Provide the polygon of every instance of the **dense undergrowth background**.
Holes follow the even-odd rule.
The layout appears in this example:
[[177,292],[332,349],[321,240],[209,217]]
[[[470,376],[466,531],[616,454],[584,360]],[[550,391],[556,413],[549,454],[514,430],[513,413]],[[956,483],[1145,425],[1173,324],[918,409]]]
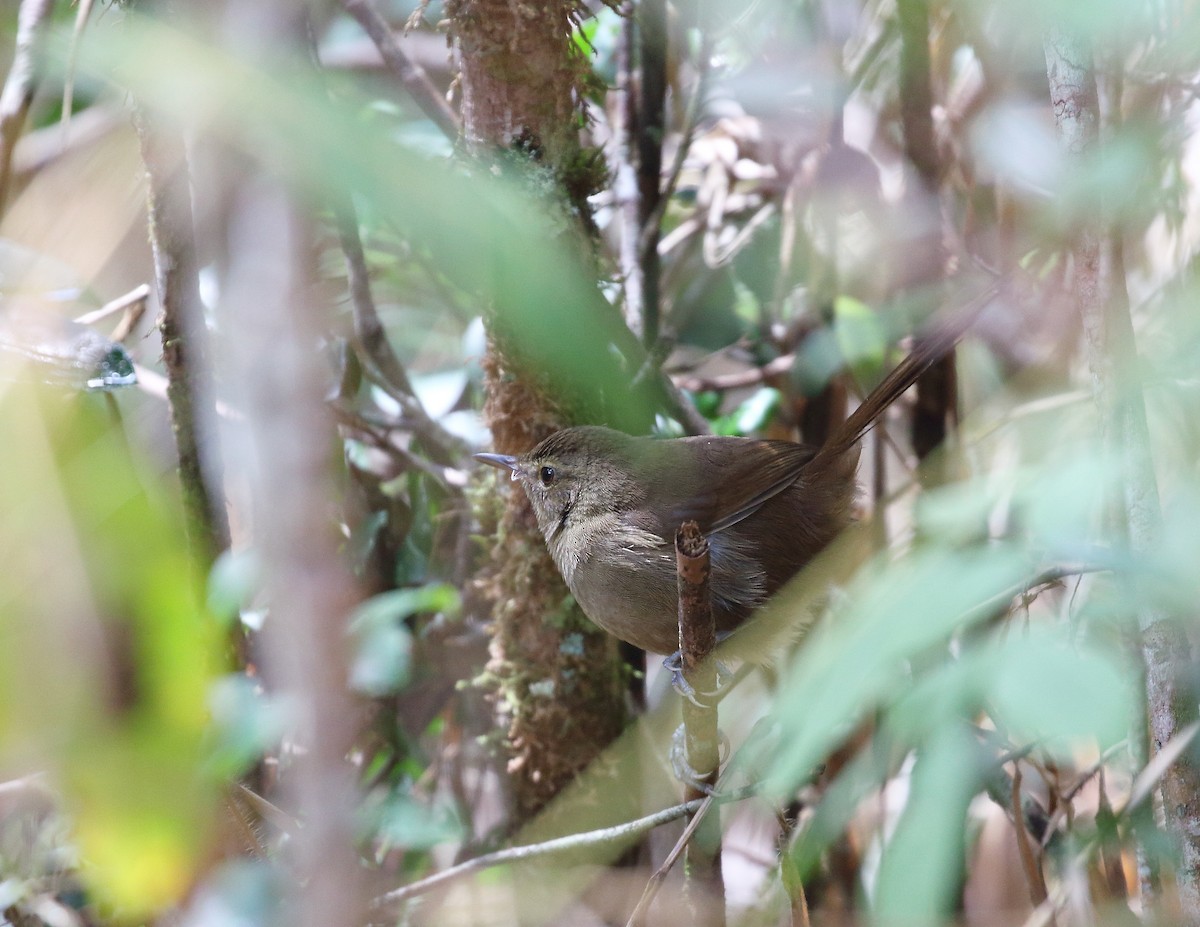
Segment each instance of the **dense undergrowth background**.
[[[821,620],[738,686],[720,707],[732,757],[723,788],[755,787],[721,810],[730,923],[1200,923],[1200,764],[1196,749],[1200,513],[1196,191],[1200,13],[1192,2],[828,2],[592,5],[390,4],[66,5],[4,3],[0,45],[13,63],[0,105],[0,901],[0,924],[623,923],[681,826],[480,871],[409,898],[387,893],[493,849],[612,826],[679,801],[666,758],[678,703],[654,667],[594,636],[540,566],[508,484],[474,466],[470,453],[582,420],[671,436],[699,430],[815,441],[906,351],[918,319],[989,296],[955,357],[865,440],[859,530],[776,605],[786,621]],[[478,90],[488,26],[519,57],[526,30],[558,29],[558,66],[499,74],[511,101]],[[655,924],[715,922],[716,899],[681,905],[676,871],[653,908]],[[361,30],[368,13],[388,21],[407,72]],[[103,386],[96,360],[137,366],[138,386]]]

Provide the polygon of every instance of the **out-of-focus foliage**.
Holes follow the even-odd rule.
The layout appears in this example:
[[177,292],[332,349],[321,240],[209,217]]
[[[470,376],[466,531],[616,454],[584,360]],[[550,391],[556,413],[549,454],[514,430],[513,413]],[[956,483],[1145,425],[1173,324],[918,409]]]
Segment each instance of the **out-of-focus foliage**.
[[[209,690],[223,663],[218,632],[200,597],[200,584],[181,535],[178,506],[125,441],[114,409],[101,396],[79,395],[8,380],[0,398],[0,444],[4,473],[0,509],[6,564],[0,594],[3,604],[0,705],[6,761],[45,764],[64,794],[79,849],[98,902],[132,913],[154,911],[186,891],[210,836],[217,783],[206,772]],[[25,381],[31,374],[6,365],[7,377]]]
[[[1003,282],[958,355],[959,431],[944,454],[947,485],[923,487],[895,412],[864,448],[861,535],[838,550],[833,591],[802,576],[775,607],[798,624],[821,619],[721,706],[736,771],[782,805],[798,794],[804,807],[781,839],[774,814],[746,804],[726,811],[729,898],[755,924],[781,906],[775,844],[810,888],[812,911],[878,918],[1018,922],[1036,901],[1096,920],[1143,901],[1134,863],[1138,843],[1169,873],[1172,851],[1130,789],[1145,765],[1137,735],[1145,708],[1134,638],[1138,610],[1153,607],[1194,634],[1200,545],[1197,236],[1195,119],[1200,13],[1192,3],[930,3],[930,60],[942,188],[925,192],[903,153],[897,14],[892,3],[714,5],[705,45],[691,4],[673,7],[667,163],[687,132],[693,136],[662,224],[664,366],[716,433],[796,438],[827,387],[861,396],[903,349],[896,343],[951,294],[945,276]],[[23,267],[0,263],[5,310],[33,294],[66,320],[151,279],[137,148],[123,108],[128,95],[189,136],[202,291],[210,311],[229,286],[228,251],[258,247],[228,227],[229,161],[257,164],[293,189],[313,224],[312,285],[328,311],[324,342],[342,478],[328,504],[365,600],[346,621],[352,652],[349,683],[365,706],[353,762],[363,791],[352,827],[379,893],[494,847],[509,835],[504,796],[492,711],[472,683],[487,672],[486,605],[475,583],[506,484],[473,474],[467,455],[487,447],[479,373],[485,313],[514,332],[554,394],[579,399],[593,421],[678,434],[620,314],[622,206],[614,185],[594,197],[599,257],[592,262],[547,170],[510,153],[491,163],[468,160],[375,68],[346,65],[363,40],[341,13],[317,36],[323,75],[304,54],[268,63],[114,6],[90,22],[78,51],[77,124],[96,116],[99,134],[40,162],[30,153],[0,231]],[[241,459],[224,459],[238,550],[201,578],[187,557],[164,404],[145,390],[102,395],[50,388],[0,353],[0,779],[44,774],[58,801],[10,814],[0,792],[0,917],[72,923],[76,906],[129,923],[179,904],[189,925],[267,924],[290,891],[289,845],[305,824],[290,810],[217,799],[240,776],[267,794],[305,749],[289,705],[267,690],[254,652],[230,673],[230,651],[274,617],[259,588]],[[1142,361],[1122,387],[1145,399],[1165,523],[1159,547],[1135,549],[1112,516],[1124,471],[1100,438],[1068,275],[1071,236],[1111,221],[1119,229]],[[497,872],[398,917],[421,923],[556,923],[571,904],[628,911],[616,867],[568,875],[535,864]],[[671,801],[660,779],[671,702],[652,681],[648,756],[628,736],[529,833],[566,833]],[[1097,48],[1111,124],[1094,156],[1075,165],[1060,151],[1047,92],[1042,36],[1051,26],[1088,34]],[[407,398],[350,348],[356,338],[344,260],[331,214],[350,198],[378,313],[414,392]],[[606,7],[580,28],[577,43],[615,91],[621,18]],[[31,127],[54,133],[70,30],[54,32]],[[584,137],[617,166],[613,127],[619,94],[590,99]],[[146,375],[160,366],[157,333],[145,322],[125,344]],[[705,90],[694,127],[685,123],[702,70]],[[1016,853],[1030,839],[1040,886]],[[217,383],[223,416],[238,416],[226,384]],[[239,333],[212,330],[215,351]],[[257,862],[211,860],[248,851]],[[636,769],[615,784],[601,772]]]

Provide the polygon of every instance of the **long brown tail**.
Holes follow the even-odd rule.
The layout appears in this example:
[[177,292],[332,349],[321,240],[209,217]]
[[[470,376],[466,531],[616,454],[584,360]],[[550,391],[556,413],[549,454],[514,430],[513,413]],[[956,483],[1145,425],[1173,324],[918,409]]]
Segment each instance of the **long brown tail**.
[[828,460],[838,458],[857,444],[876,422],[882,413],[916,382],[921,375],[949,352],[966,331],[978,313],[998,292],[1000,284],[994,283],[972,299],[949,319],[942,317],[916,334],[912,350],[863,401],[820,449],[809,467],[813,468]]

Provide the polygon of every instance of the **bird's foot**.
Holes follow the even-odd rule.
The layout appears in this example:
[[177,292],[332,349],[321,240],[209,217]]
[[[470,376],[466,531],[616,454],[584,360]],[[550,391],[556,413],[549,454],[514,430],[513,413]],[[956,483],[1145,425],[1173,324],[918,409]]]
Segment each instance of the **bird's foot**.
[[[716,661],[717,681],[717,688],[710,692],[699,692],[685,679],[683,672],[683,655],[681,650],[678,650],[664,659],[662,665],[671,675],[672,685],[680,695],[699,707],[707,707],[698,699],[704,699],[710,702],[718,700],[723,686],[733,675],[729,668],[720,661]],[[722,632],[717,635],[718,644],[729,637],[729,632]]]
[[730,743],[727,736],[721,731],[717,731],[719,740],[717,766],[709,773],[702,773],[691,766],[687,760],[686,729],[684,725],[679,725],[673,734],[669,754],[669,760],[675,776],[686,786],[693,788],[706,795],[713,795],[714,787],[712,782],[708,781],[710,777],[715,779],[714,773],[722,767],[730,755]]

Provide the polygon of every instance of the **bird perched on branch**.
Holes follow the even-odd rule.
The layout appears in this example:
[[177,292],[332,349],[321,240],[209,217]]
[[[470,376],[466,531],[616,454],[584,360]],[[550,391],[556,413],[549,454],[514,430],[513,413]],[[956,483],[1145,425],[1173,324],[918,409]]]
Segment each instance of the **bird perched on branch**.
[[584,426],[557,431],[524,455],[476,454],[478,460],[509,471],[527,494],[555,564],[585,613],[598,625],[623,640],[655,653],[673,653],[678,641],[676,565],[672,538],[683,521],[695,520],[710,542],[710,593],[718,634],[729,635],[831,542],[851,521],[860,440],[886,409],[955,344],[956,334],[944,332],[916,339],[915,346],[819,449],[786,441],[707,436],[664,439],[631,436],[604,427]]

